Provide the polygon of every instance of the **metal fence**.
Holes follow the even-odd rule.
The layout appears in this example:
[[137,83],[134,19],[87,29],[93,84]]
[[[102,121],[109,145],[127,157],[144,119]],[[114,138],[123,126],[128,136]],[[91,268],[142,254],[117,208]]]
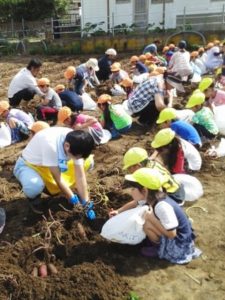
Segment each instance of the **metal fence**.
[[[148,15],[149,22],[142,22],[138,24],[132,23],[119,22],[118,20],[133,20],[133,16],[125,14],[121,15],[117,15],[113,14],[109,16],[105,16],[102,21],[97,15],[96,18],[92,15],[92,23],[87,20],[82,19],[82,17],[79,13],[63,16],[65,17],[56,19],[52,18],[41,21],[30,22],[23,19],[19,22],[15,22],[13,19],[9,22],[5,23],[0,23],[0,39],[6,39],[10,38],[23,39],[27,37],[35,37],[40,39],[51,38],[56,39],[66,37],[80,37],[105,35],[130,34],[137,34],[168,31],[190,30],[201,31],[203,32],[209,30],[225,30],[225,5],[223,5],[221,11],[215,13],[214,11],[210,12],[210,8],[206,13],[197,14],[195,9],[193,7],[192,9],[184,7],[182,14],[176,16],[176,23],[175,28],[171,28],[167,22],[167,15],[163,16],[160,11],[157,16],[159,23],[157,26],[150,19],[154,16]],[[139,14],[138,19],[144,18],[145,15]],[[160,21],[163,17],[165,18],[164,22]]]

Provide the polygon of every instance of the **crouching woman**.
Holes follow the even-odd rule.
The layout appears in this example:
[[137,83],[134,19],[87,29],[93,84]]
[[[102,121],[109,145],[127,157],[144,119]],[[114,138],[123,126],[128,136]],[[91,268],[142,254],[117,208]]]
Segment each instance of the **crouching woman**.
[[139,205],[149,205],[149,210],[145,216],[144,231],[150,241],[148,247],[143,247],[141,251],[143,255],[151,257],[158,257],[161,259],[165,259],[176,264],[184,264],[190,262],[191,260],[200,256],[201,251],[195,247],[194,242],[195,236],[192,229],[191,224],[181,207],[176,202],[171,199],[162,191],[163,179],[161,174],[156,170],[145,168],[140,168],[132,174],[124,176],[131,187],[131,195],[133,200],[126,204],[118,210],[114,210],[110,212],[110,217],[124,211],[135,207]]

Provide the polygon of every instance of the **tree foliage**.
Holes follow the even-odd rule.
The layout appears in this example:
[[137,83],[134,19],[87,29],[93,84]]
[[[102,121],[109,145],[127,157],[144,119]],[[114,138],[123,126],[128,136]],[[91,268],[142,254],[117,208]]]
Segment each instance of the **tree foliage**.
[[59,16],[63,14],[66,10],[70,1],[68,0],[0,0],[0,19],[4,20],[13,18],[15,20],[21,20],[22,18],[26,20],[34,20],[43,19],[47,17],[55,16]]

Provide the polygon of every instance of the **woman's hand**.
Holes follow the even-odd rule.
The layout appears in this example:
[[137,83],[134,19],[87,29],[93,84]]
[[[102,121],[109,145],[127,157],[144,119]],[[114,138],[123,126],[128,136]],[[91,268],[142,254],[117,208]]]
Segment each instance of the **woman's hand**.
[[113,208],[111,209],[110,210],[108,216],[109,214],[109,218],[113,217],[114,216],[118,215],[119,211],[118,213],[118,210],[114,210]]

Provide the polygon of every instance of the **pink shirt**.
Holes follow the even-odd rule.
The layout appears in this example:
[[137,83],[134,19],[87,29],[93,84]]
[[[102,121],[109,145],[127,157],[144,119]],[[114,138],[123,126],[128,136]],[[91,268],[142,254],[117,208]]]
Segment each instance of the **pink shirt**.
[[221,90],[217,90],[216,95],[215,97],[210,99],[209,102],[210,104],[214,104],[216,106],[224,105],[225,103],[225,91]]
[[[74,125],[80,124],[84,124],[87,120],[88,116],[83,114],[79,114],[76,119],[76,123],[75,121]],[[99,122],[95,122],[95,123],[91,125],[91,127],[97,130],[102,130],[102,127],[100,123]]]

